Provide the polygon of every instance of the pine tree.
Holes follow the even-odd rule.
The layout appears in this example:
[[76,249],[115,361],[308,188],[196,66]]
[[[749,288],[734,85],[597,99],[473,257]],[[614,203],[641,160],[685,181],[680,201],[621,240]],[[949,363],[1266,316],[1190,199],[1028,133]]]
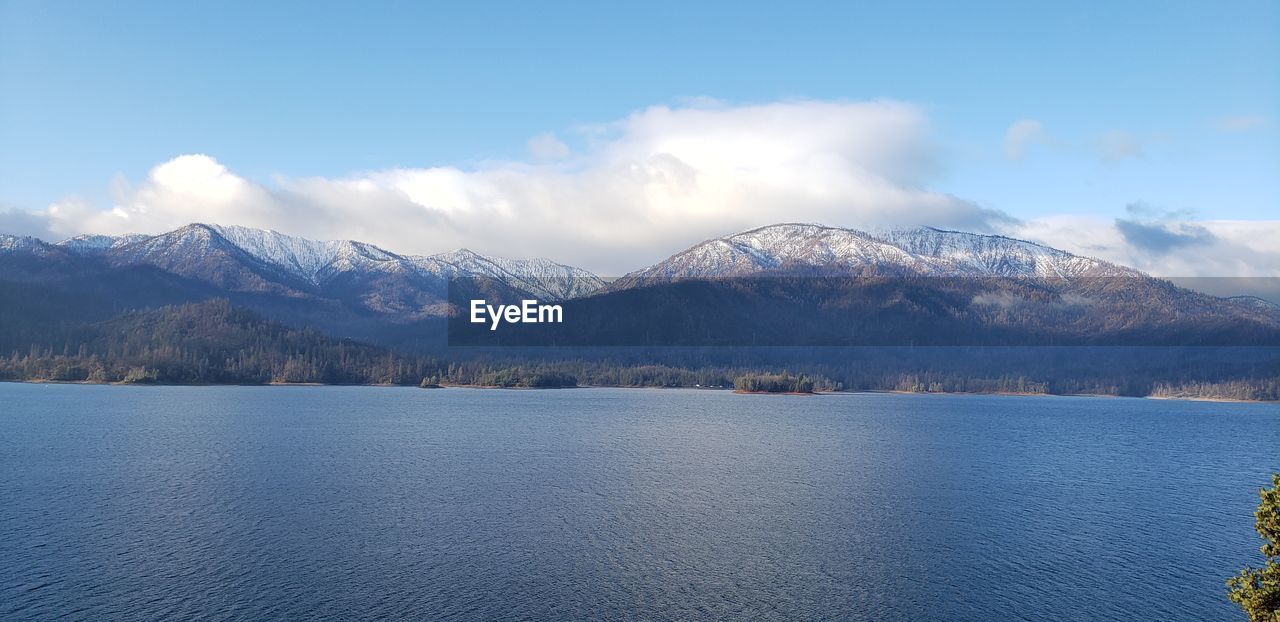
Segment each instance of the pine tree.
[[1252,622],[1280,622],[1280,474],[1272,474],[1272,487],[1260,489],[1261,502],[1256,513],[1256,530],[1266,542],[1260,549],[1266,560],[1261,568],[1247,567],[1236,576],[1228,580],[1229,599],[1240,605]]

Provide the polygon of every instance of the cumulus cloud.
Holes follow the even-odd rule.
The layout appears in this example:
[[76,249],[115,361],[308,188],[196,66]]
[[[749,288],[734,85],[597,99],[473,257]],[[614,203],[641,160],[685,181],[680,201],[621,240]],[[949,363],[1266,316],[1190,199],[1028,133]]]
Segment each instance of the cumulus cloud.
[[1036,144],[1045,142],[1048,138],[1042,123],[1033,119],[1022,119],[1012,124],[1006,132],[1003,145],[1006,156],[1013,160],[1020,160],[1025,157],[1029,148]]
[[1011,218],[928,187],[940,169],[925,116],[915,105],[893,101],[849,102],[797,101],[741,106],[704,101],[684,107],[656,106],[586,130],[587,148],[576,154],[551,133],[531,140],[532,161],[491,162],[469,169],[448,166],[377,171],[339,178],[275,178],[270,185],[245,179],[207,155],[183,155],[158,165],[136,185],[117,184],[113,205],[94,208],[72,198],[44,211],[54,234],[160,232],[192,222],[233,223],[311,237],[363,239],[400,252],[429,253],[465,246],[481,252],[513,256],[542,255],[609,273],[633,269],[700,240],[751,227],[783,221],[808,221],[859,227],[934,225],[986,232]]

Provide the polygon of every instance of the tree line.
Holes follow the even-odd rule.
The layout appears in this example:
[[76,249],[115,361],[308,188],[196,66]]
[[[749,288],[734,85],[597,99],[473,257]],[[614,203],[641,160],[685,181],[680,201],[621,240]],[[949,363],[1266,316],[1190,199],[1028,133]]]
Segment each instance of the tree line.
[[804,375],[793,376],[785,372],[781,374],[752,374],[742,376],[736,379],[734,384],[735,390],[742,392],[790,393],[810,393],[814,391],[815,383]]
[[1146,348],[703,348],[605,348],[447,349],[434,352],[402,352],[349,339],[335,338],[315,330],[290,328],[220,299],[127,312],[106,321],[49,325],[20,339],[8,334],[8,352],[0,351],[0,379],[80,382],[253,384],[292,383],[423,385],[466,385],[512,387],[604,386],[733,388],[742,379],[769,385],[763,378],[785,374],[803,375],[815,390],[889,390],[927,392],[1090,394],[1266,400],[1280,399],[1280,381],[1274,349],[1173,348],[1154,353]]

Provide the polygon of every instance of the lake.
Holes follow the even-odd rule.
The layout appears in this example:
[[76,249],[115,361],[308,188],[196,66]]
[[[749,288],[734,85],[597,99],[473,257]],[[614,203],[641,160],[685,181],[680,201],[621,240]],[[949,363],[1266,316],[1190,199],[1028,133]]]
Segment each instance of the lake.
[[542,391],[344,387],[119,387],[0,383],[0,619],[564,619],[1137,620],[1244,619],[1225,597],[1224,580],[1243,564],[1261,561],[1253,520],[1258,489],[1280,465],[1280,405],[1103,398],[866,394],[807,396],[738,395],[723,391],[596,389]]

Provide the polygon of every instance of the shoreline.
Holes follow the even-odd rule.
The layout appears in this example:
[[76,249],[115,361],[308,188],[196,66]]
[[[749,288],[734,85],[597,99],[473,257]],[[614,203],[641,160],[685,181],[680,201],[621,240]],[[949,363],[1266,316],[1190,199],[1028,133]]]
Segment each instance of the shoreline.
[[1217,397],[1170,396],[1156,396],[1145,396],[1144,399],[1178,401],[1196,401],[1211,402],[1234,403],[1280,403],[1280,401],[1270,400],[1249,400],[1233,398]]
[[379,384],[336,384],[311,382],[299,383],[274,382],[245,384],[237,383],[165,383],[161,382],[139,383],[48,380],[0,379],[0,383],[59,385],[162,387],[180,386],[201,387],[342,387],[409,388],[423,390],[446,389],[501,390],[549,390],[594,388],[660,390],[672,389],[727,392],[743,395],[831,396],[878,394],[1025,397],[1084,397],[1117,399],[1121,398],[1158,400],[1258,404],[1276,404],[1280,402],[1275,400],[1250,400],[1220,397],[1168,396],[1128,396],[1090,393],[1072,394],[1060,394],[1029,392],[970,392],[910,391],[891,389],[876,389],[852,391],[775,392],[759,391],[742,391],[730,388],[692,387],[589,385],[546,387],[510,387],[487,385],[444,384],[426,388],[413,385]]

